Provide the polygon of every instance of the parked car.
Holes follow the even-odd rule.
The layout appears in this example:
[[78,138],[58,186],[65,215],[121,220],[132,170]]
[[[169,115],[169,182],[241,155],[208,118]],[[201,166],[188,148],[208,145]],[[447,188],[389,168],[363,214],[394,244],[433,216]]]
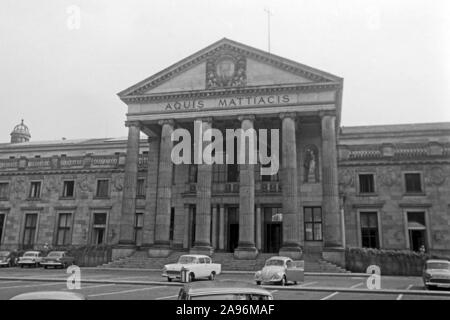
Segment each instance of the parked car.
[[169,282],[173,279],[181,279],[181,269],[183,268],[187,269],[187,275],[190,282],[196,279],[201,278],[207,278],[210,280],[214,280],[216,276],[221,273],[221,264],[212,263],[211,257],[204,255],[181,255],[177,263],[165,265],[163,269],[162,276],[167,278]]
[[0,251],[0,267],[12,267],[16,265],[16,263],[17,253],[13,251]]
[[445,288],[450,288],[450,262],[446,260],[427,260],[424,266],[423,273],[423,280],[424,284],[427,289],[432,289],[436,287]]
[[259,285],[262,283],[274,283],[279,284],[285,286],[288,282],[292,282],[295,284],[304,281],[304,261],[294,261],[288,257],[275,256],[277,257],[272,257],[265,261],[265,265],[262,270],[256,272],[254,278],[257,285]]
[[47,256],[42,259],[41,266],[43,266],[46,270],[48,267],[52,267],[56,268],[57,267],[66,268],[70,265],[74,264],[75,259],[74,258],[74,257],[69,256],[67,252],[65,251],[50,251]]
[[272,294],[268,291],[251,283],[240,281],[231,281],[198,282],[186,285],[180,289],[178,296],[178,300],[273,300]]
[[13,297],[9,300],[86,300],[85,296],[79,293],[68,291],[39,291],[37,292],[32,292],[20,294]]
[[26,251],[19,259],[17,263],[22,269],[25,266],[31,266],[38,267],[40,264],[42,260],[42,253],[39,251]]

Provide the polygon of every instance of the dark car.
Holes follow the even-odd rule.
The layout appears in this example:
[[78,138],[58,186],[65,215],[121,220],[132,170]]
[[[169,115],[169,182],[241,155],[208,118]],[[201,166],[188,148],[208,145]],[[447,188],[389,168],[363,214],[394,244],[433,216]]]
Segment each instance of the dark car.
[[56,267],[66,268],[70,265],[74,264],[74,257],[69,256],[67,252],[65,251],[50,251],[47,256],[43,258],[40,264],[42,266],[46,269],[49,267],[51,267],[58,268]]
[[13,251],[0,251],[0,267],[12,267],[16,265],[17,253]]
[[268,291],[254,284],[240,281],[216,281],[212,282],[200,282],[187,284],[179,290],[178,300],[273,300],[272,294]]

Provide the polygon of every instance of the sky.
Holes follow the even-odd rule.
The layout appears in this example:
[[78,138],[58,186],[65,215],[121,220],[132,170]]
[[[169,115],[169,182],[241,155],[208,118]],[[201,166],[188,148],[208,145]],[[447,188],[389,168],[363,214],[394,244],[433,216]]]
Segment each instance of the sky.
[[[268,22],[266,8],[272,12],[270,33],[272,53],[345,78],[341,126],[450,121],[450,0],[392,0],[380,1],[358,0],[226,0],[37,0],[2,0],[0,15],[0,142],[9,142],[11,129],[23,118],[30,129],[32,141],[87,138],[120,137],[128,135],[124,124],[127,107],[116,95],[122,90],[224,37],[264,50],[268,50]],[[79,28],[73,28],[72,19],[74,6],[80,9]]]

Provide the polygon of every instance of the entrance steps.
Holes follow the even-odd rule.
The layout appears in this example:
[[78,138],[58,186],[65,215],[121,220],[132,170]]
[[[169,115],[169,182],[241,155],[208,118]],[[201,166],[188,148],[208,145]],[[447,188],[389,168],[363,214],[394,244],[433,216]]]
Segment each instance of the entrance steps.
[[[180,256],[188,253],[185,251],[173,251],[167,258],[150,258],[147,251],[135,251],[135,253],[128,257],[121,258],[100,266],[98,267],[107,268],[124,268],[147,269],[162,269],[165,264],[174,263],[177,261]],[[239,260],[234,258],[233,253],[219,252],[215,252],[211,257],[214,263],[221,263],[223,271],[255,271],[259,270],[263,267],[266,260],[271,257],[277,255],[274,253],[260,253],[256,259],[248,260]],[[322,259],[320,255],[304,253],[305,267],[305,272],[332,273],[344,273],[349,271]]]

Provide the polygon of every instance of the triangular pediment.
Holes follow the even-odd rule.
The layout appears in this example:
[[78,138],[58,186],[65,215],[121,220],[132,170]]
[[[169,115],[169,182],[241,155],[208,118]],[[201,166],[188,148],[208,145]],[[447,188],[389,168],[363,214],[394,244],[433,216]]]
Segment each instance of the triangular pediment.
[[152,76],[119,93],[120,98],[136,96],[162,94],[173,92],[181,92],[249,87],[278,85],[326,83],[339,82],[341,78],[327,73],[246,45],[225,38],[219,41]]

